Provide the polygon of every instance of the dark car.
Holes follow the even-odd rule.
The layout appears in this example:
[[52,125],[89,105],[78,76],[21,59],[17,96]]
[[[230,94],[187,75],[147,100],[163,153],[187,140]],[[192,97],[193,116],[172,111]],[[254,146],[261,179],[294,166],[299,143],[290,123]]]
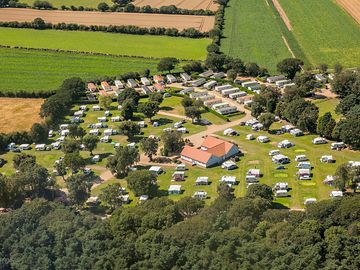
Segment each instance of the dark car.
[[277,165],[276,170],[284,170],[286,168],[283,166],[278,166]]

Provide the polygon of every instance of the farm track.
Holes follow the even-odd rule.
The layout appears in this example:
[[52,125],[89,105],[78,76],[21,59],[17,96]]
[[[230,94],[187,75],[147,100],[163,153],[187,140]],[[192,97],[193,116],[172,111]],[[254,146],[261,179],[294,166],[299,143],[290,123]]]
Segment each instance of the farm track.
[[358,22],[360,25],[360,1],[358,0],[336,0],[336,1],[350,16],[354,18],[354,20]]
[[278,1],[279,0],[272,0],[273,3],[275,7],[279,13],[281,17],[289,31],[291,31],[293,30],[290,20],[287,15],[286,13]]
[[214,25],[214,16],[175,15],[159,14],[129,13],[116,13],[94,12],[79,11],[45,10],[24,9],[12,8],[7,8],[5,9],[0,9],[0,21],[5,22],[13,21],[26,22],[30,22],[39,17],[47,22],[54,23],[73,23],[90,26],[91,25],[107,26],[112,25],[134,25],[140,27],[155,27],[174,28],[181,30],[188,28],[194,28],[205,32],[211,30]]

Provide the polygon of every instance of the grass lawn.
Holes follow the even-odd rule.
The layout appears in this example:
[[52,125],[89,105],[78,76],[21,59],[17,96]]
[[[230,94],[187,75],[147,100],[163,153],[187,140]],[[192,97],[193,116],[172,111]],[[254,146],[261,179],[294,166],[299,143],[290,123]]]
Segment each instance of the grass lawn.
[[[68,7],[72,6],[78,7],[80,6],[92,8],[97,8],[97,7],[100,2],[104,2],[108,4],[109,6],[113,5],[113,2],[110,0],[106,0],[102,1],[98,0],[50,0],[47,2],[49,2],[55,7],[59,8],[63,5],[64,5]],[[32,6],[34,2],[33,0],[23,0],[22,3],[25,3],[29,5],[30,6]]]
[[276,69],[276,64],[281,60],[285,58],[292,57],[283,40],[281,32],[278,24],[274,17],[272,9],[268,6],[264,0],[230,0],[228,6],[225,11],[224,37],[221,41],[221,51],[228,55],[240,58],[247,62],[255,62],[262,66],[267,68],[273,73]]
[[86,55],[67,53],[44,52],[36,51],[30,51],[19,49],[0,48],[0,63],[7,63],[0,66],[0,90],[17,92],[16,91],[47,91],[57,89],[64,79],[76,76],[83,78],[85,80],[97,78],[104,76],[113,76],[133,71],[140,71],[147,68],[153,73],[159,60],[124,57],[98,56],[92,55]]
[[154,58],[171,57],[175,57],[179,59],[194,60],[203,60],[206,56],[206,46],[210,44],[211,39],[195,39],[179,37],[158,36],[144,35],[135,35],[97,32],[75,31],[47,30],[0,28],[0,45],[19,46],[29,48],[38,48],[55,49],[85,52],[89,52],[119,55],[150,57]]
[[184,107],[182,106],[181,102],[183,98],[182,97],[172,96],[168,98],[165,98],[161,104],[161,110],[174,114],[181,115],[183,116],[185,113]]
[[336,107],[339,103],[340,102],[339,99],[335,98],[331,99],[327,99],[315,100],[313,102],[319,109],[319,116],[321,116],[325,114],[326,112],[330,112],[335,120],[337,121],[340,120],[341,117],[342,116],[335,113],[335,109]]
[[296,0],[279,0],[282,6],[290,20],[293,27],[293,33],[298,42],[310,63],[314,66],[323,63],[325,63],[331,66],[338,62],[347,67],[355,67],[360,65],[360,27],[358,23],[344,11],[341,7],[336,4],[334,0],[304,0],[300,1]]

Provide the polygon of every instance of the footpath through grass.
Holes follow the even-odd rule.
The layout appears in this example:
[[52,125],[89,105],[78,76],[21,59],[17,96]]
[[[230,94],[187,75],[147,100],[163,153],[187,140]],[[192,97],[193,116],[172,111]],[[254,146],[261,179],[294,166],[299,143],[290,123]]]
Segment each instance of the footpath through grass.
[[276,64],[281,60],[285,58],[292,57],[283,40],[279,25],[278,25],[272,10],[265,0],[230,0],[225,12],[224,38],[221,41],[221,50],[226,54],[234,57],[238,57],[247,62],[255,62],[262,66],[267,68],[272,72],[276,72]]
[[295,37],[310,63],[314,66],[325,63],[331,66],[338,62],[347,67],[355,67],[360,65],[360,27],[358,23],[336,4],[334,0],[278,0],[281,4],[292,24]]
[[85,79],[83,80],[97,78],[103,76],[113,76],[126,73],[132,71],[140,71],[146,68],[150,69],[152,73],[156,71],[156,66],[159,60],[125,57],[119,57],[101,56],[50,52],[32,51],[17,49],[0,48],[0,61],[3,65],[0,65],[0,91],[20,91],[48,91],[53,90],[59,87],[64,79],[77,76]]
[[63,50],[109,54],[117,55],[136,56],[140,56],[153,58],[172,57],[188,60],[203,60],[206,56],[206,46],[212,41],[209,39],[195,39],[179,37],[141,35],[95,32],[75,31],[47,30],[21,29],[5,28],[0,28],[0,45],[15,46],[30,48],[58,49]]

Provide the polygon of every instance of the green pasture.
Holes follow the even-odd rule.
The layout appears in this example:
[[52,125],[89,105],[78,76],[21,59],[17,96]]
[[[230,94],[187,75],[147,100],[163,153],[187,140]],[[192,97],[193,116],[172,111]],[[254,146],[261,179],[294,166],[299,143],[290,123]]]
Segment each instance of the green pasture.
[[[105,1],[99,0],[50,0],[47,2],[49,2],[55,7],[59,8],[63,5],[67,6],[68,7],[73,6],[77,7],[81,6],[91,8],[97,8],[97,7],[100,2],[104,2],[108,4],[109,6],[113,5],[113,2],[110,0],[103,0]],[[25,3],[29,5],[30,6],[32,6],[34,2],[34,0],[23,0],[22,3]]]
[[155,73],[158,60],[126,57],[115,57],[52,52],[32,51],[17,49],[0,48],[0,62],[3,63],[0,67],[0,90],[16,92],[19,91],[48,91],[53,90],[59,87],[64,79],[77,76],[83,78],[84,80],[98,78],[102,76],[114,76],[132,71],[140,71],[148,68]]
[[329,97],[329,99],[325,99],[315,100],[313,102],[319,109],[319,116],[321,116],[325,114],[326,112],[330,112],[331,113],[333,118],[337,121],[341,118],[341,115],[337,114],[336,115],[335,109],[336,107],[339,103],[339,99],[335,98],[330,99]]
[[276,64],[281,60],[285,58],[292,57],[283,40],[280,28],[275,18],[271,7],[267,5],[265,0],[230,0],[228,6],[225,11],[224,37],[221,41],[221,51],[228,55],[241,58],[246,62],[255,62],[261,66],[267,68],[272,72],[276,72]]
[[346,67],[356,67],[360,65],[360,25],[337,4],[335,0],[304,0],[300,1],[296,0],[279,0],[279,1],[291,22],[293,29],[293,33],[297,41],[309,62],[314,66],[325,63],[331,66],[336,63],[340,63]]
[[82,52],[89,52],[116,55],[137,56],[153,58],[172,57],[189,60],[201,60],[206,58],[206,46],[212,41],[209,39],[195,39],[179,37],[140,35],[135,35],[112,33],[77,31],[45,30],[23,29],[0,28],[0,45],[15,46],[19,46],[28,48],[57,49]]

